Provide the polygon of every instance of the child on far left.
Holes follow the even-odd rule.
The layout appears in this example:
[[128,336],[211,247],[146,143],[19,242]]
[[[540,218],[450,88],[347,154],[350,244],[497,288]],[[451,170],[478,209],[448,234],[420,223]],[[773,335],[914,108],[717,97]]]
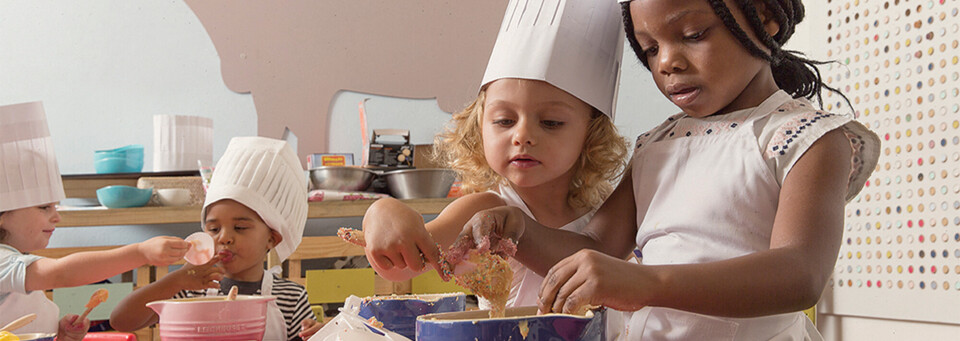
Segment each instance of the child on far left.
[[56,333],[59,341],[83,339],[89,326],[89,320],[77,321],[78,315],[68,314],[59,319],[59,308],[45,296],[43,290],[95,283],[146,264],[162,266],[169,265],[181,259],[191,245],[179,238],[163,236],[105,251],[75,253],[58,259],[49,259],[29,254],[34,251],[45,248],[61,217],[57,211],[57,205],[65,196],[43,108],[40,102],[0,106],[0,325],[4,325],[24,315],[32,313],[38,315],[34,321],[16,330],[16,333]]

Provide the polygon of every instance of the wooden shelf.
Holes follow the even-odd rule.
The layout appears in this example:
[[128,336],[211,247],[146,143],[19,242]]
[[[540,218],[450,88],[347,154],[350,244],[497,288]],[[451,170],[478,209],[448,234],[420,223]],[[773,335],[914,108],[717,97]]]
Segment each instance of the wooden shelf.
[[[199,223],[201,206],[190,206],[188,207],[147,207],[118,209],[76,210],[67,210],[59,212],[62,218],[57,227],[73,227],[96,226],[161,224],[184,223]],[[374,200],[360,200],[358,201],[345,201],[313,202],[309,204],[308,218],[328,218],[357,217],[362,216]],[[437,214],[455,199],[449,198],[440,199],[411,199],[402,201],[421,214]]]

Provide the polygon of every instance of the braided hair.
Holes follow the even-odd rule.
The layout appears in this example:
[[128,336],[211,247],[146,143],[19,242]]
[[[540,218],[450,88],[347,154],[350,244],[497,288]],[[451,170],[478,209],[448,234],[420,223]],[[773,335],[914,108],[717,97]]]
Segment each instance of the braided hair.
[[[731,33],[752,55],[770,62],[773,75],[777,85],[795,98],[804,97],[811,100],[815,97],[819,103],[823,103],[821,90],[826,89],[840,95],[852,109],[850,101],[842,92],[825,84],[817,66],[829,63],[805,58],[803,53],[781,48],[795,32],[796,25],[804,19],[805,11],[801,0],[734,0],[744,14],[759,40],[770,52],[766,52],[757,45],[737,22],[730,10],[722,0],[706,0]],[[649,65],[646,55],[632,31],[633,24],[628,1],[621,4],[627,40],[638,58],[649,71]],[[780,30],[771,37],[765,30],[754,1],[761,1],[765,7],[772,15],[774,20],[780,25]]]

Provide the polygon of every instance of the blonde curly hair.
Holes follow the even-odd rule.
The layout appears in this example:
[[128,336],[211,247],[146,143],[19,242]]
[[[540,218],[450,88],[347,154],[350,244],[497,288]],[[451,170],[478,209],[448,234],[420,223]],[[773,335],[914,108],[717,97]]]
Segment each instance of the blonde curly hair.
[[[626,165],[627,143],[608,116],[593,108],[584,146],[574,167],[573,181],[569,184],[568,203],[574,207],[598,207],[613,189],[613,183],[620,176]],[[483,116],[486,89],[482,89],[475,100],[464,109],[454,114],[448,126],[436,136],[434,143],[435,152],[433,156],[436,162],[447,166],[457,172],[462,185],[461,192],[465,194],[495,189],[501,184],[508,184],[507,180],[497,173],[487,164],[483,148],[481,124]]]

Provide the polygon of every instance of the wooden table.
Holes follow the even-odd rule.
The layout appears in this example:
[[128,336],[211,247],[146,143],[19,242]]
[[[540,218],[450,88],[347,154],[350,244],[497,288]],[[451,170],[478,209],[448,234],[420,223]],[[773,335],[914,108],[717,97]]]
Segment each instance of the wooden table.
[[[143,225],[199,222],[201,206],[188,206],[186,207],[147,207],[116,209],[64,210],[60,211],[61,220],[56,227],[76,227],[126,225]],[[328,218],[361,217],[375,200],[360,200],[358,201],[341,201],[313,202],[309,204],[308,218]],[[440,199],[410,199],[402,201],[421,214],[437,214],[453,200],[452,198],[442,198]]]

